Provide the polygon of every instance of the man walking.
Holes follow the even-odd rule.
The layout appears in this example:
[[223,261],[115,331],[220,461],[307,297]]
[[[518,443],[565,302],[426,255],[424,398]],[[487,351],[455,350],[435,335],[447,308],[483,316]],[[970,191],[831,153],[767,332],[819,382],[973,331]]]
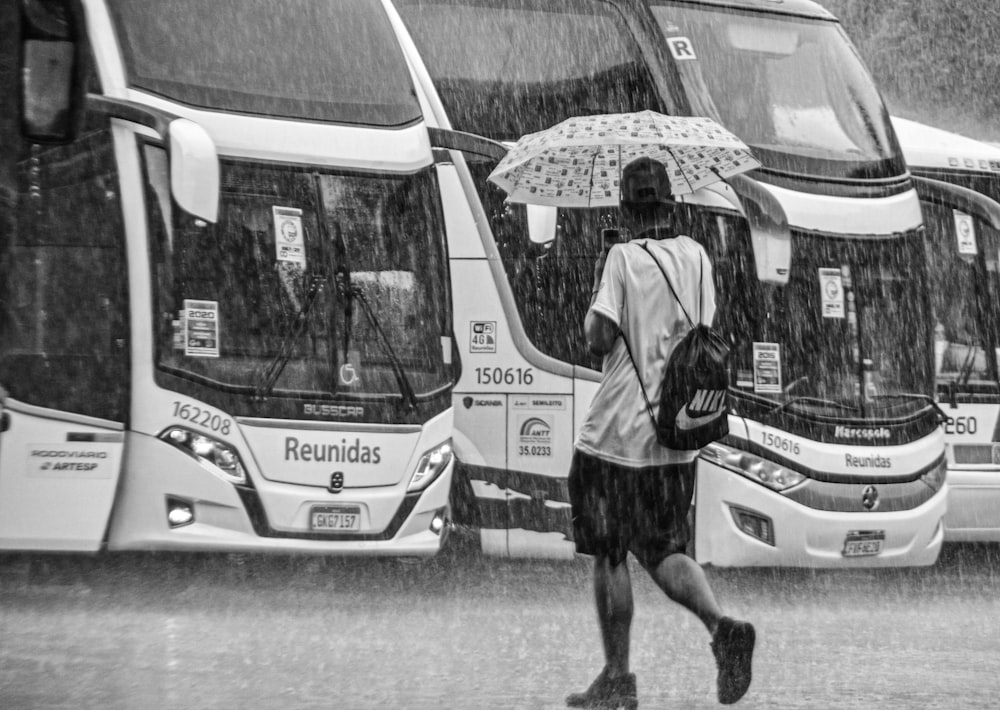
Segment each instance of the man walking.
[[696,614],[711,634],[711,647],[718,665],[717,694],[721,704],[738,702],[750,685],[755,632],[752,625],[723,615],[701,566],[685,553],[691,534],[688,518],[694,487],[697,451],[674,451],[659,445],[640,385],[653,403],[659,400],[658,389],[666,361],[690,327],[660,271],[642,245],[661,263],[689,315],[711,325],[715,309],[715,294],[710,262],[702,247],[688,236],[677,236],[674,230],[675,210],[664,165],[642,157],[623,168],[620,203],[623,221],[633,240],[604,251],[595,266],[595,283],[585,325],[588,348],[604,358],[602,379],[577,440],[569,478],[576,550],[594,557],[593,577],[596,606],[606,665],[587,690],[567,697],[568,706],[584,708],[637,708],[636,679],[629,669],[630,628],[634,606],[626,556],[630,551],[668,597]]

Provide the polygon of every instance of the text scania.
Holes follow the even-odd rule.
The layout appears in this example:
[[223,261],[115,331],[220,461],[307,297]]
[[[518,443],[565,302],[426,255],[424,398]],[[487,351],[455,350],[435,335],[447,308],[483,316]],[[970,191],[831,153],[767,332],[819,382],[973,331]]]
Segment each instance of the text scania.
[[381,446],[363,446],[358,438],[351,444],[345,438],[338,444],[300,442],[297,437],[285,437],[285,461],[379,464],[381,460]]
[[889,439],[891,435],[889,429],[883,427],[877,428],[857,428],[839,425],[835,429],[834,435],[838,438],[845,438],[867,440],[878,440]]
[[878,455],[873,455],[857,456],[849,454],[845,454],[845,463],[848,468],[892,468],[892,463],[891,458]]

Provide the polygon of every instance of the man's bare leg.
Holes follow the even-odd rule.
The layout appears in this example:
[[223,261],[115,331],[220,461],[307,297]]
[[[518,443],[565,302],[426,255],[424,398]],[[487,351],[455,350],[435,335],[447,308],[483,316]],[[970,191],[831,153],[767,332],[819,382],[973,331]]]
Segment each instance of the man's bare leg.
[[700,618],[712,636],[711,646],[719,671],[717,679],[717,692],[719,701],[724,704],[736,703],[748,691],[752,678],[752,658],[755,641],[755,631],[751,623],[724,617],[701,566],[691,558],[682,554],[672,554],[655,567],[645,567],[651,576],[669,598],[689,609]]
[[645,567],[655,583],[666,593],[669,598],[693,612],[703,623],[711,634],[714,634],[723,613],[716,600],[703,569],[697,562],[687,555],[676,553],[668,556],[655,567]]
[[618,566],[612,566],[608,557],[597,555],[594,559],[594,568],[593,577],[596,606],[608,673],[612,677],[626,675],[629,671],[630,629],[634,609],[631,583],[627,561],[622,561]]

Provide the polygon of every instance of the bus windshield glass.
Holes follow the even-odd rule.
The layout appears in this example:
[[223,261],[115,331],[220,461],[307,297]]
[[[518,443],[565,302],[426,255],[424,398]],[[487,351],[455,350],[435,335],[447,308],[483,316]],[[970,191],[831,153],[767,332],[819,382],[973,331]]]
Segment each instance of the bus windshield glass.
[[[996,315],[1000,294],[1000,232],[981,221],[973,223],[968,215],[936,205],[924,203],[922,207],[927,226],[930,273],[930,289],[934,319],[935,370],[939,389],[946,398],[954,391],[975,393],[996,392],[998,385],[997,359],[1000,354],[1000,325]],[[964,238],[959,238],[959,230],[965,232]]]
[[886,110],[873,81],[840,26],[835,22],[770,14],[752,14],[728,8],[716,8],[663,0],[652,0],[652,11],[665,37],[693,105],[713,107],[719,120],[751,146],[766,168],[791,174],[842,179],[868,179],[891,178],[905,174],[905,165]]
[[220,218],[214,226],[177,214],[171,203],[165,150],[147,143],[143,150],[150,222],[158,369],[210,389],[260,396],[395,400],[436,394],[452,384],[450,295],[443,221],[435,171],[430,167],[413,174],[340,172],[222,160]]
[[931,336],[922,232],[917,231],[896,237],[873,239],[825,237],[792,232],[795,258],[788,283],[783,286],[757,281],[752,266],[752,253],[746,240],[718,234],[707,244],[714,266],[719,299],[719,329],[734,336],[732,358],[735,392],[746,393],[750,398],[820,415],[878,416],[901,407],[924,406],[933,392],[933,377],[927,347]]
[[283,0],[279,3],[262,0],[108,0],[126,66],[128,85],[198,107],[243,113],[365,125],[398,126],[417,121],[421,114],[405,60],[383,6],[378,0]]
[[636,111],[646,109],[662,110],[654,86],[638,48],[618,10],[599,0],[445,0],[397,0],[396,4],[422,56],[454,129],[505,141],[546,128],[572,116]]

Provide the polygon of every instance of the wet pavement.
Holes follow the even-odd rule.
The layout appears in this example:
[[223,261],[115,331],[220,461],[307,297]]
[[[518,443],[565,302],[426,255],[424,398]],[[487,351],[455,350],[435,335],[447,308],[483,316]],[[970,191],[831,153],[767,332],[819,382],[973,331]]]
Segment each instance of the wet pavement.
[[[418,564],[391,560],[211,555],[123,554],[94,557],[5,555],[0,558],[0,709],[82,708],[159,710],[363,708],[562,708],[565,693],[584,688],[603,663],[590,594],[590,562],[502,560],[455,551]],[[993,708],[1000,706],[1000,547],[949,546],[936,567],[892,571],[708,570],[726,612],[752,620],[759,629],[754,684],[737,707],[838,709]],[[638,677],[640,708],[715,708],[713,663],[707,634],[692,615],[667,601],[637,567],[633,566],[636,612],[633,628],[632,666]]]

